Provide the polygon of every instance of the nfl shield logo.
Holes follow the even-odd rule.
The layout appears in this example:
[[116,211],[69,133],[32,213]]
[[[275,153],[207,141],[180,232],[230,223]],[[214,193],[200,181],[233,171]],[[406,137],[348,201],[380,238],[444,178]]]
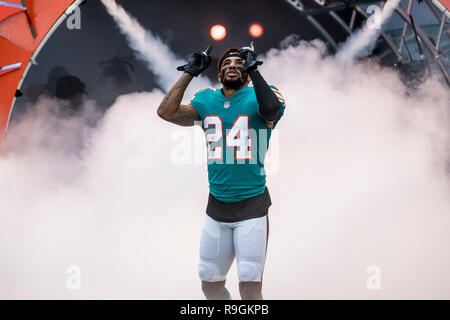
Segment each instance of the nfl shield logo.
[[225,102],[224,103],[224,108],[227,109],[230,107],[230,103],[231,102],[227,101]]

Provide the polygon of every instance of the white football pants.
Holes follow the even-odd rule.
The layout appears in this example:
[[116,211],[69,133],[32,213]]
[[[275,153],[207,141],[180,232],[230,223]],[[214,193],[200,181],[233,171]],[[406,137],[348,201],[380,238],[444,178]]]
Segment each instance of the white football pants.
[[237,222],[219,222],[206,215],[205,223],[202,231],[200,245],[200,261],[198,270],[200,279],[204,281],[211,282],[224,281],[235,257],[237,264],[239,282],[261,282],[262,278],[265,261],[268,237],[268,219],[267,215],[259,218],[250,219]]

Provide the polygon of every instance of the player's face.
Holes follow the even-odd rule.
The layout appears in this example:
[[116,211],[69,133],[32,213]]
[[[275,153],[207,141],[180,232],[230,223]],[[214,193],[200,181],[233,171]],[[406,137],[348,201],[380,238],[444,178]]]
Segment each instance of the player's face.
[[219,75],[219,79],[225,87],[235,88],[235,89],[239,88],[244,85],[247,81],[247,76],[245,80],[242,75],[244,74],[243,69],[245,61],[239,57],[228,57],[222,62],[221,69]]
[[244,60],[239,57],[227,57],[222,63],[221,74],[224,79],[230,79],[242,78],[242,75],[239,69],[243,68],[244,64]]

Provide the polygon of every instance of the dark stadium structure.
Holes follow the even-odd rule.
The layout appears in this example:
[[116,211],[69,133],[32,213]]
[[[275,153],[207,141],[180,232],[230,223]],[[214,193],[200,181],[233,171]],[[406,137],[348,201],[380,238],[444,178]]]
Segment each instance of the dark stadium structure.
[[[450,31],[449,24],[450,16],[449,7],[450,1],[426,0],[407,0],[407,8],[402,7],[403,1],[395,11],[396,19],[401,18],[402,27],[387,31],[382,29],[372,56],[378,57],[381,63],[395,67],[402,71],[406,75],[413,78],[423,78],[424,73],[431,68],[436,68],[441,72],[443,80],[450,86],[449,54],[450,50]],[[324,0],[283,0],[288,5],[309,21],[326,42],[332,51],[336,51],[342,39],[353,33],[369,16],[366,9],[368,5],[377,5],[382,8],[386,1],[370,1],[364,0],[360,1]],[[427,10],[435,19],[434,23],[421,25],[415,15],[412,6],[421,4],[420,13],[425,14]]]

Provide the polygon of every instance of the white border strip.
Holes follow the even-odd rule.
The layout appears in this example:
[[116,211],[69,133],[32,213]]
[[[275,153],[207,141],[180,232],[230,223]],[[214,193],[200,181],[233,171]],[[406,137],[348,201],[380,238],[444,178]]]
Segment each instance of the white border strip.
[[445,14],[448,19],[450,19],[450,11],[441,3],[439,2],[441,1],[436,0],[432,0],[433,4],[444,14]]

